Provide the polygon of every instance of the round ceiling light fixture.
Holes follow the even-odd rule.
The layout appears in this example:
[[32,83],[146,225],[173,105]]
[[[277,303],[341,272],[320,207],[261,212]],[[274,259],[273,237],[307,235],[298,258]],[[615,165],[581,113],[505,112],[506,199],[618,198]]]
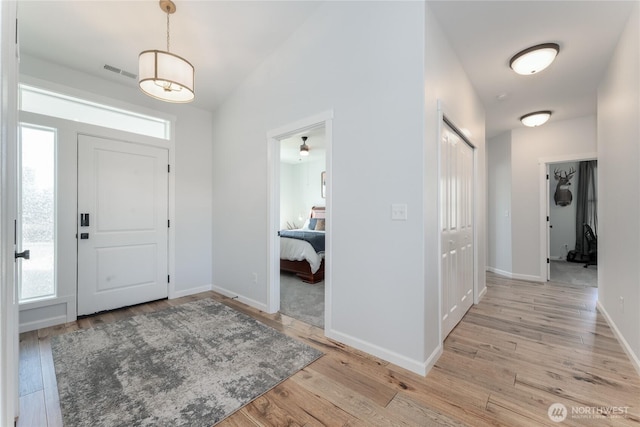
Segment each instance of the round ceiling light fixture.
[[523,75],[529,75],[537,73],[547,68],[555,59],[559,52],[560,48],[558,44],[554,43],[544,43],[526,49],[519,52],[511,58],[509,65],[516,73]]
[[536,127],[541,125],[547,122],[552,114],[551,111],[546,110],[544,111],[539,111],[530,113],[523,116],[519,118],[523,125],[530,127]]

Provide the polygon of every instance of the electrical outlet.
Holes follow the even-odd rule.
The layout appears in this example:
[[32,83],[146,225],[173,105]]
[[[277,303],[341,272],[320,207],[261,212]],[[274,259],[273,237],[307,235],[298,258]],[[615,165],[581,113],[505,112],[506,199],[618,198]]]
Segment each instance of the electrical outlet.
[[252,280],[254,284],[257,284],[258,282],[258,275],[255,271],[253,274],[252,272]]

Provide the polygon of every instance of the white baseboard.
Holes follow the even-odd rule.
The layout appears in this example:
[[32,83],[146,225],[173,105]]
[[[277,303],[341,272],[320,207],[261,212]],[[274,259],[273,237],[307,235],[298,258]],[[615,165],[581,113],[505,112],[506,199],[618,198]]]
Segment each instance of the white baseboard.
[[245,297],[237,294],[237,293],[215,285],[212,285],[212,290],[223,295],[228,297],[237,299],[238,301],[260,310],[266,312],[267,312],[267,304],[259,302],[250,298]]
[[636,354],[633,351],[626,340],[617,327],[615,323],[611,318],[599,300],[597,300],[596,305],[598,310],[603,316],[607,322],[609,326],[614,332],[617,339],[629,357],[632,364],[640,376],[640,360]]
[[425,376],[429,372],[443,352],[443,348],[441,344],[434,350],[427,360],[423,362],[415,360],[386,349],[340,332],[326,329],[325,332],[326,337],[330,338],[382,359],[406,369],[420,375]]
[[487,287],[485,286],[479,293],[477,300],[477,302],[481,302],[480,301],[484,296],[487,292]]
[[528,275],[513,273],[487,266],[486,270],[505,277],[513,279],[520,280],[539,282],[546,282],[547,280],[539,276]]
[[194,288],[191,288],[183,290],[173,290],[169,295],[168,299],[175,299],[203,292],[211,291],[214,285],[206,285],[198,287]]
[[59,325],[67,323],[67,315],[59,315],[61,316],[52,317],[44,319],[40,319],[36,321],[20,323],[19,328],[19,333],[27,332],[36,330],[47,327]]

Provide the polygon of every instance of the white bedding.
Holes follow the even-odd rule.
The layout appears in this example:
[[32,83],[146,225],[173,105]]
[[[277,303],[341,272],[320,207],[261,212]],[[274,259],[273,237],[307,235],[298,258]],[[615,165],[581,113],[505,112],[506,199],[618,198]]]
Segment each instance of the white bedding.
[[295,261],[300,261],[305,260],[309,263],[312,273],[315,274],[320,267],[324,254],[323,252],[317,254],[309,242],[297,239],[282,237],[280,239],[280,258]]

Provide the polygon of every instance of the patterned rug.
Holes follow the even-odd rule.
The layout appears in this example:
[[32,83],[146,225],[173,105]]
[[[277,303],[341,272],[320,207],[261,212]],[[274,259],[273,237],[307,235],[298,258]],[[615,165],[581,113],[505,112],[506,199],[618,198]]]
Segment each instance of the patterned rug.
[[322,353],[222,304],[209,299],[203,299],[151,313],[58,336],[52,338],[52,348],[64,426],[211,426],[275,386],[322,355]]

